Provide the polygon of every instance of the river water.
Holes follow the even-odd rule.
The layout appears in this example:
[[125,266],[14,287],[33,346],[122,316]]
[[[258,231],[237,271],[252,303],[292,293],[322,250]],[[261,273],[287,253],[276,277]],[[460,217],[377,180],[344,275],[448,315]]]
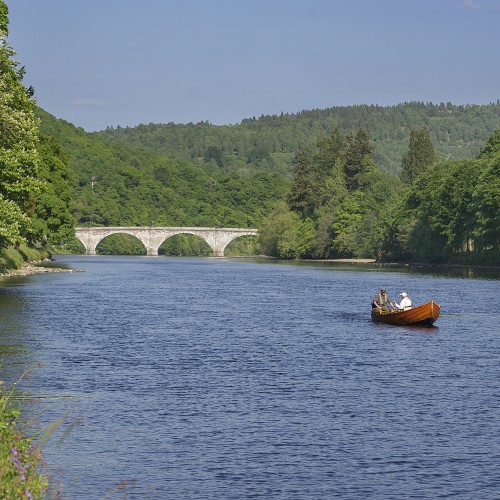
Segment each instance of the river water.
[[[0,279],[0,377],[13,382],[24,370],[31,370],[17,385],[34,399],[27,409],[37,425],[49,425],[61,417],[65,420],[42,446],[54,489],[62,481],[62,498],[243,499],[417,498],[492,499],[500,497],[500,321],[499,274],[477,276],[464,271],[446,272],[335,264],[303,264],[207,258],[56,256],[56,264],[85,271],[72,273],[46,273],[26,278]],[[442,313],[435,327],[398,327],[371,323],[369,302],[382,285],[395,297],[405,290],[416,304],[433,299],[441,304]]]

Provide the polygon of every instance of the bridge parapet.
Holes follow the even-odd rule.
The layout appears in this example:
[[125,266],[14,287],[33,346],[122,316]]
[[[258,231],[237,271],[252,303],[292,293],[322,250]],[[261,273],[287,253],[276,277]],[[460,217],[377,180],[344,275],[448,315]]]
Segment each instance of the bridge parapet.
[[164,241],[173,236],[179,234],[192,234],[200,237],[205,240],[212,249],[214,256],[223,257],[225,249],[229,243],[240,236],[253,235],[258,235],[257,229],[243,228],[220,228],[198,227],[79,227],[75,229],[75,235],[84,245],[86,254],[91,255],[95,255],[97,246],[104,238],[113,234],[129,234],[139,239],[144,245],[148,254],[153,256],[158,255],[158,250],[160,246]]

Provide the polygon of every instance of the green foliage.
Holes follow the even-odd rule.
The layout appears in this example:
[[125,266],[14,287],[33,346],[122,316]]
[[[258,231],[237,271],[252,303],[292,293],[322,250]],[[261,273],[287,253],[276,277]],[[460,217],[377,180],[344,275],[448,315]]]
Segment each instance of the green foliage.
[[[212,164],[225,171],[237,172],[244,168],[247,172],[270,171],[290,176],[291,160],[299,150],[305,148],[321,136],[329,136],[337,128],[345,135],[360,129],[364,130],[374,143],[376,164],[383,171],[397,176],[401,169],[401,159],[407,150],[411,130],[427,127],[438,158],[455,159],[474,157],[484,145],[484,141],[495,129],[500,128],[500,104],[478,105],[469,104],[463,105],[408,102],[388,107],[365,105],[309,110],[294,114],[270,115],[244,120],[239,124],[218,126],[203,122],[195,124],[157,124],[141,125],[132,128],[126,127],[109,128],[99,133],[102,137],[127,147],[145,148],[169,157],[186,159],[198,163]],[[217,148],[221,156],[219,161],[219,155],[205,154],[211,146]]]
[[315,143],[305,149],[298,152],[295,164],[295,174],[287,198],[290,209],[296,212],[302,217],[313,217],[316,211],[333,198],[344,196],[345,179],[339,162],[346,148],[346,138],[336,128],[330,136],[320,136]]
[[[33,102],[21,82],[22,72],[16,69],[17,65],[12,59],[15,54],[4,38],[0,46],[0,228],[0,248],[30,238],[32,229],[30,217],[34,209],[36,197],[42,192],[43,184],[38,177],[39,159],[37,151],[38,139],[37,121],[33,111]],[[0,10],[0,40],[7,31],[7,9],[3,1]]]
[[20,269],[24,262],[25,262],[23,256],[17,251],[15,247],[11,246],[0,249],[0,273],[4,273],[10,270],[15,269]]
[[477,182],[474,190],[472,194],[472,209],[476,217],[475,226],[472,232],[474,237],[475,247],[478,251],[483,253],[486,262],[500,262],[500,153],[500,149],[496,147],[496,154],[492,154],[485,158],[481,154],[481,158],[478,162],[478,170],[474,173],[477,177]]
[[478,158],[482,158],[496,155],[497,157],[500,152],[500,128],[494,131],[492,135],[488,139],[485,145],[478,154]]
[[[287,199],[290,210],[299,216],[301,228],[307,223],[307,244],[303,246],[296,244],[290,235],[293,231],[288,232],[290,247],[296,248],[295,255],[301,257],[329,258],[336,257],[372,257],[381,245],[382,231],[378,226],[381,214],[397,195],[399,188],[398,180],[377,170],[373,154],[374,150],[366,133],[362,129],[345,137],[337,128],[331,136],[319,138],[313,145],[300,152],[297,156],[295,175]],[[289,225],[294,228],[298,223],[289,220]],[[277,247],[272,250],[279,252]]]
[[343,160],[343,169],[346,175],[346,182],[347,188],[350,192],[355,191],[360,188],[360,176],[375,168],[375,161],[374,156],[375,150],[367,134],[363,129],[359,129],[356,134],[350,134],[347,138],[347,142]]
[[34,213],[32,219],[33,233],[38,241],[46,241],[50,238],[51,244],[59,244],[74,234],[74,222],[70,212],[71,193],[70,195],[71,185],[68,170],[67,159],[60,145],[53,137],[41,134],[38,150],[41,159],[39,177],[45,184],[45,190],[37,199]]
[[49,249],[51,253],[58,254],[81,254],[85,253],[85,246],[74,236],[72,235],[67,238],[61,240],[57,242],[49,241],[48,249]]
[[[169,158],[150,151],[129,148],[105,140],[97,134],[88,134],[61,120],[57,120],[39,109],[42,130],[46,133],[56,136],[67,154],[72,180],[72,214],[76,225],[119,226],[133,226],[137,225],[235,227],[256,227],[278,199],[284,198],[287,188],[287,183],[279,174],[262,172],[243,176],[235,172],[226,172],[186,160]],[[213,157],[217,152],[213,147],[210,153]]]
[[348,257],[357,255],[358,241],[358,237],[364,213],[363,204],[365,196],[363,192],[356,191],[344,198],[344,200],[333,209],[333,221],[332,225],[333,233],[333,242],[332,249],[334,254],[339,257]]
[[103,239],[98,245],[95,252],[100,255],[146,255],[147,253],[146,249],[140,240],[133,236],[126,234],[113,234]]
[[3,36],[7,36],[8,34],[8,8],[6,4],[3,0],[0,0],[0,37]]
[[259,247],[260,253],[271,256],[287,259],[292,259],[311,256],[314,238],[314,225],[312,220],[308,218],[302,221],[298,214],[289,210],[285,203],[281,202],[275,208],[272,214],[264,220],[259,230]]
[[[264,116],[232,126],[213,126],[207,123],[181,125],[171,124],[109,129],[98,134],[89,134],[38,109],[42,130],[58,139],[66,151],[73,180],[72,214],[77,225],[152,225],[261,227],[260,252],[287,258],[307,257],[330,258],[345,256],[356,257],[444,259],[449,251],[460,252],[462,233],[469,233],[472,219],[477,223],[469,240],[484,252],[495,247],[498,230],[490,215],[496,207],[495,168],[478,176],[488,180],[488,186],[476,187],[473,195],[462,199],[454,192],[433,188],[437,199],[423,201],[412,191],[401,198],[402,182],[386,172],[398,172],[400,164],[407,164],[414,183],[422,186],[425,169],[432,170],[436,156],[453,158],[470,157],[484,147],[482,155],[494,154],[496,141],[492,137],[485,147],[483,139],[500,125],[500,104],[484,106],[441,104],[406,103],[395,107],[359,106],[302,112],[296,115]],[[181,239],[170,243],[167,252],[182,255],[189,251],[203,251]],[[438,210],[441,197],[447,203],[471,211],[463,218]],[[439,234],[433,241],[440,251],[432,250],[432,244],[424,245],[426,223]],[[452,182],[459,194],[464,190],[457,177],[449,178],[440,174],[439,183]],[[288,207],[269,216],[275,202],[286,198]]]
[[195,255],[200,256],[211,256],[213,252],[210,246],[201,238],[195,235],[187,234],[178,234],[169,238],[164,242],[163,242],[158,251],[159,255],[180,256],[191,256]]
[[406,184],[411,185],[417,177],[433,164],[436,162],[436,154],[427,127],[423,127],[419,129],[412,129],[410,135],[408,152],[402,157],[402,167],[400,175],[401,180]]
[[13,201],[4,199],[2,194],[0,192],[0,249],[4,248],[10,245],[14,245],[19,243],[24,240],[21,234],[21,227],[28,227],[28,220],[25,214],[24,215],[19,206]]
[[39,471],[42,464],[42,457],[40,449],[32,443],[31,439],[25,435],[20,422],[20,410],[19,405],[14,398],[15,394],[14,389],[8,390],[0,380],[0,498],[5,499],[31,498],[41,499],[48,486],[48,482]]
[[26,262],[46,259],[50,257],[50,253],[46,249],[34,248],[22,243],[21,243],[15,247],[11,246],[0,249],[0,273],[4,273],[14,269],[19,269]]
[[46,242],[49,237],[59,238],[73,233],[73,222],[69,212],[69,183],[67,179],[67,169],[62,151],[52,138],[44,137],[40,140],[38,127],[39,123],[35,115],[31,89],[26,89],[22,83],[25,68],[18,68],[17,62],[13,60],[15,53],[5,38],[8,32],[8,10],[5,2],[0,2],[0,249],[26,241],[32,243]]
[[232,256],[253,256],[258,255],[258,236],[247,235],[249,236],[242,236],[236,239],[229,243],[224,252],[225,256],[231,257]]
[[500,263],[500,230],[498,214],[500,207],[500,151],[493,150],[476,160],[461,160],[438,163],[416,179],[413,185],[402,197],[394,217],[387,227],[387,241],[383,251],[385,257],[397,260],[408,260],[434,262],[453,262],[473,264],[483,263],[496,264]]

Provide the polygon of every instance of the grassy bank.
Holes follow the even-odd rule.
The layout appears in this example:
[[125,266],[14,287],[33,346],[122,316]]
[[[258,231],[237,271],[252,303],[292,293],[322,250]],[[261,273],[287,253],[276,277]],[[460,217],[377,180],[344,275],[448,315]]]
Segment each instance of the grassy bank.
[[24,265],[29,262],[41,261],[50,257],[50,252],[44,249],[39,249],[30,247],[22,243],[18,248],[10,247],[4,249],[0,249],[0,273],[3,274],[19,269]]
[[39,448],[33,444],[32,439],[26,436],[20,419],[21,415],[19,401],[15,399],[15,388],[9,389],[0,381],[0,498],[5,499],[42,499],[48,484],[41,472],[42,456]]

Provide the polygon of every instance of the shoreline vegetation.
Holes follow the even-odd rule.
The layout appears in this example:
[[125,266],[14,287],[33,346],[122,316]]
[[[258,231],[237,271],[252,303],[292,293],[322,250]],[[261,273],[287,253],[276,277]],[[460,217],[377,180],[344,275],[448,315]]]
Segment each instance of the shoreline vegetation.
[[18,248],[9,247],[0,251],[0,278],[21,277],[42,273],[74,272],[78,272],[79,270],[56,267],[50,267],[43,265],[53,262],[52,255],[48,250],[40,248],[34,248],[22,243]]
[[[500,271],[500,267],[492,265],[448,263],[403,262],[390,262],[378,261],[373,258],[342,258],[338,259],[291,259],[290,262],[315,263],[321,263],[365,265],[371,265],[383,267],[424,268],[432,268],[467,269],[474,269]],[[25,277],[43,273],[85,272],[80,269],[54,267],[49,267],[44,265],[55,261],[51,257],[37,260],[24,262],[18,267],[11,269],[4,269],[0,274],[0,278]],[[263,257],[261,256],[241,256],[244,258]],[[287,259],[271,258],[273,260],[277,260],[286,261]],[[235,258],[235,256],[224,257],[227,258]]]
[[26,432],[19,401],[17,397],[16,382],[10,389],[0,380],[0,498],[18,498],[37,499],[42,498],[48,487],[48,480],[43,471],[45,464],[40,446],[36,442],[36,436],[30,436]]
[[22,277],[29,276],[41,273],[49,273],[72,272],[79,272],[79,270],[54,267],[47,267],[38,264],[53,262],[51,259],[43,259],[45,260],[24,263],[20,268],[9,270],[4,271],[3,273],[0,273],[0,277]]

